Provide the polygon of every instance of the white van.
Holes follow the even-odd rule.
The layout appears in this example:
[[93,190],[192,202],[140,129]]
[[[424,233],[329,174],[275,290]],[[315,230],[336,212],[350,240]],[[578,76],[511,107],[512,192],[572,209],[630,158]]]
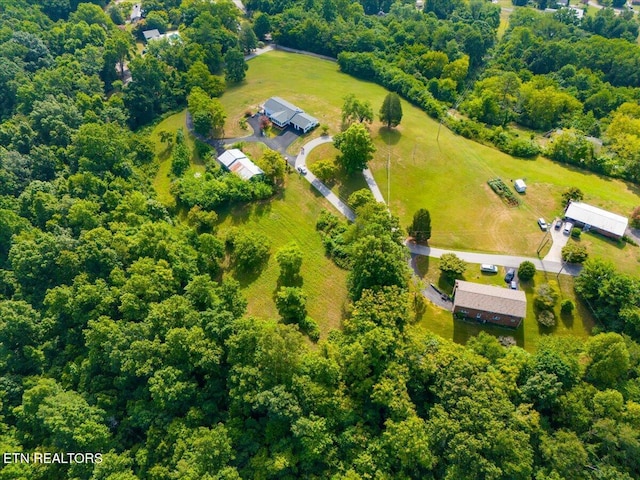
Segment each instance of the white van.
[[566,222],[564,225],[563,233],[568,235],[570,234],[573,227],[574,227],[573,223],[569,222]]
[[498,268],[496,265],[490,264],[481,264],[480,270],[483,272],[488,273],[496,273],[498,272]]

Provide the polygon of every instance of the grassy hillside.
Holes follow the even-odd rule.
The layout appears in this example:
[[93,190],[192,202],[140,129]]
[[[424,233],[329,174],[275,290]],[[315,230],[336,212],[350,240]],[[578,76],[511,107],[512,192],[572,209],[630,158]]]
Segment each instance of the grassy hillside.
[[[586,193],[585,201],[627,216],[640,201],[638,188],[630,184],[555,163],[542,157],[535,161],[517,159],[493,149],[457,136],[416,108],[403,101],[404,116],[401,125],[390,134],[376,121],[370,128],[378,149],[371,166],[384,195],[390,190],[390,207],[400,218],[403,225],[407,225],[418,208],[425,207],[431,210],[433,229],[432,245],[458,249],[533,255],[541,239],[541,233],[536,224],[537,217],[552,219],[561,212],[560,194],[568,187],[577,186]],[[387,91],[375,84],[358,80],[339,72],[335,63],[307,56],[274,51],[251,60],[246,82],[226,92],[221,99],[229,118],[225,128],[227,136],[247,134],[238,126],[238,121],[247,109],[254,111],[270,96],[279,95],[297,104],[329,126],[332,134],[339,130],[340,114],[344,96],[351,92],[370,101],[376,113]],[[521,196],[522,204],[516,208],[509,208],[491,191],[486,182],[492,177],[500,177],[507,183],[518,178],[524,178],[529,186],[526,195]],[[639,253],[637,248],[627,246],[620,248],[603,245],[596,245],[595,251],[607,255],[622,265],[630,265],[637,270]],[[317,130],[290,147],[290,152],[297,152],[302,142],[320,134]],[[341,197],[347,197],[351,189],[338,187]],[[390,157],[390,173],[386,167]]]
[[282,195],[268,202],[238,206],[219,213],[221,221],[219,227],[221,233],[234,226],[255,230],[267,236],[271,243],[271,253],[267,267],[262,270],[257,278],[238,277],[248,302],[249,314],[263,318],[280,318],[273,299],[276,291],[279,269],[275,256],[277,249],[295,240],[304,252],[301,274],[303,281],[302,287],[308,298],[308,314],[319,323],[322,338],[326,338],[329,331],[339,327],[347,295],[346,280],[347,272],[338,268],[326,255],[319,235],[315,228],[315,222],[322,208],[330,208],[330,204],[316,194],[307,181],[302,178],[296,173],[291,173],[286,180],[286,187]]

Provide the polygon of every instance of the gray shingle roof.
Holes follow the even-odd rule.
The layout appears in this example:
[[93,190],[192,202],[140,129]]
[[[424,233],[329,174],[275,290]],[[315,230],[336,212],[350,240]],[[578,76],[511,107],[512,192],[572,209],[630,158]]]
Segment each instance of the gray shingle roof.
[[481,284],[457,280],[454,295],[454,307],[466,308],[523,318],[526,316],[526,298],[525,293],[521,290],[514,290],[507,288]]

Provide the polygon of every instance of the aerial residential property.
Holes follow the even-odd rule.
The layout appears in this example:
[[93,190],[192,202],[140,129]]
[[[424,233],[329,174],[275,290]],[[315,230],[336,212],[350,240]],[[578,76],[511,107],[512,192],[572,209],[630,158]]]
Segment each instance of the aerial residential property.
[[265,173],[239,149],[229,149],[216,158],[221,165],[229,171],[234,173],[245,180],[249,180],[257,176],[261,176]]
[[570,202],[564,213],[565,219],[572,222],[575,226],[584,228],[601,234],[608,237],[619,240],[624,236],[628,225],[628,219],[622,216],[582,202]]
[[483,323],[491,323],[503,326],[518,328],[525,317],[526,313],[527,300],[524,292],[520,290],[457,280],[453,292],[453,314],[458,313],[469,319],[474,319]]
[[277,126],[283,128],[291,126],[296,130],[306,133],[315,127],[319,124],[318,120],[314,117],[306,113],[298,107],[279,97],[271,97],[264,103],[264,111],[268,118]]
[[[0,480],[640,480],[640,7],[630,11],[625,0],[283,0],[0,0]],[[585,15],[582,22],[569,8],[573,2]]]

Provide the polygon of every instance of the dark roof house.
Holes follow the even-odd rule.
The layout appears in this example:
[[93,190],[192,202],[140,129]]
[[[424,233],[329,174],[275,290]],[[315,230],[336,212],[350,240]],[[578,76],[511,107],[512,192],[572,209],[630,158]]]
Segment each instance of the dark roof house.
[[306,133],[313,128],[318,125],[318,120],[305,112],[296,106],[279,97],[271,97],[265,102],[264,107],[265,113],[272,122],[280,128],[284,128],[290,125],[295,129]]
[[517,328],[525,317],[527,304],[525,293],[521,290],[517,290],[501,287],[457,280],[453,291],[453,312],[484,323],[490,323]]

